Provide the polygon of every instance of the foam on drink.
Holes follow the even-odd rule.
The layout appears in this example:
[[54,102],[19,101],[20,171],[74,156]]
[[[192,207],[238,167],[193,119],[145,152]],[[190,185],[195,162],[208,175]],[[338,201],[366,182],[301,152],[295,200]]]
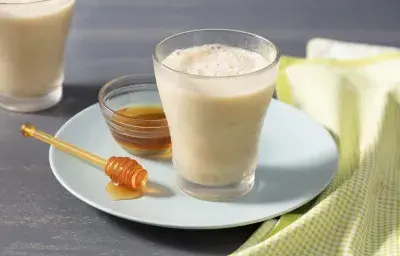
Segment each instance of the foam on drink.
[[265,58],[253,52],[239,48],[216,44],[209,44],[180,50],[176,50],[163,61],[164,64],[176,70],[190,74],[208,76],[230,76],[246,74],[259,70],[267,66],[270,62]]

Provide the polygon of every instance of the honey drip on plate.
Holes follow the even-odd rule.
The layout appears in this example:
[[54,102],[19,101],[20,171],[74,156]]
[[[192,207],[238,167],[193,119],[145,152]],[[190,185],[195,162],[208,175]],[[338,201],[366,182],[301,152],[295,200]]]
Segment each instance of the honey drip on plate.
[[111,182],[109,182],[106,186],[106,190],[107,192],[113,200],[128,200],[138,198],[142,196],[142,191],[140,190],[134,190],[130,189],[120,186],[118,186]]
[[173,195],[171,190],[161,185],[157,184],[153,182],[148,182],[147,185],[139,189],[134,190],[134,189],[127,188],[123,186],[119,186],[111,182],[106,185],[106,190],[112,200],[116,201],[123,200],[128,200],[135,199],[139,198],[143,196],[158,197],[169,197]]
[[113,117],[113,121],[119,123],[119,128],[111,130],[112,134],[115,139],[124,149],[133,154],[138,155],[147,155],[168,154],[171,150],[171,140],[165,115],[161,106],[136,106],[119,109],[116,113],[118,113]]

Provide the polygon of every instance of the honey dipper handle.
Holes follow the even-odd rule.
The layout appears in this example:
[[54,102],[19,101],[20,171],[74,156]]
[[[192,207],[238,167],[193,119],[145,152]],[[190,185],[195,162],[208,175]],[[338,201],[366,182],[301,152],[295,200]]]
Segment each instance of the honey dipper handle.
[[63,151],[71,154],[77,157],[88,161],[103,168],[107,165],[107,160],[74,146],[68,143],[62,141],[44,132],[37,130],[31,123],[26,123],[21,126],[21,134],[26,137],[33,137],[44,142],[53,146]]

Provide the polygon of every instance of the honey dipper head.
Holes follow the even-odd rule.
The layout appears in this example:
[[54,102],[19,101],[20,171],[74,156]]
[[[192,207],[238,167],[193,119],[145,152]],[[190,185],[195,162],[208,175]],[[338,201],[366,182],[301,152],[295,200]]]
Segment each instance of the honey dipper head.
[[22,125],[20,129],[22,135],[26,137],[30,137],[33,136],[34,132],[35,132],[35,128],[33,124],[29,123],[26,123]]
[[126,187],[132,189],[139,189],[145,186],[147,182],[147,176],[148,176],[147,172],[136,160],[125,157],[112,157],[109,158],[105,167],[105,172],[110,178],[114,184]]

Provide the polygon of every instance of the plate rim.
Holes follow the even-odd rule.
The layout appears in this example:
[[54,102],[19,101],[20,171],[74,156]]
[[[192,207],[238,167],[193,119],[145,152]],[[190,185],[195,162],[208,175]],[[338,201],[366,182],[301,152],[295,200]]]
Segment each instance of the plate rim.
[[[332,181],[337,171],[339,161],[338,148],[331,134],[327,130],[327,129],[317,122],[304,112],[290,105],[275,99],[270,100],[276,103],[273,104],[282,104],[303,115],[310,121],[314,123],[326,132],[335,146],[336,152],[336,167],[326,184],[322,185],[320,190],[314,193],[309,200],[304,201],[290,208],[272,215],[247,221],[243,221],[230,224],[216,225],[190,225],[170,224],[162,222],[142,220],[134,216],[130,216],[126,214],[122,214],[110,208],[101,205],[82,195],[70,187],[59,174],[55,166],[54,157],[55,150],[57,150],[55,146],[50,146],[48,159],[49,159],[50,168],[53,174],[61,185],[65,189],[70,193],[81,201],[94,208],[107,214],[130,221],[152,226],[167,228],[189,230],[210,230],[240,227],[263,222],[277,217],[292,211],[308,203],[316,198],[319,194],[323,192]],[[56,138],[60,138],[61,133],[78,117],[95,108],[100,106],[98,103],[94,103],[75,114],[71,117],[59,128],[54,136]]]

